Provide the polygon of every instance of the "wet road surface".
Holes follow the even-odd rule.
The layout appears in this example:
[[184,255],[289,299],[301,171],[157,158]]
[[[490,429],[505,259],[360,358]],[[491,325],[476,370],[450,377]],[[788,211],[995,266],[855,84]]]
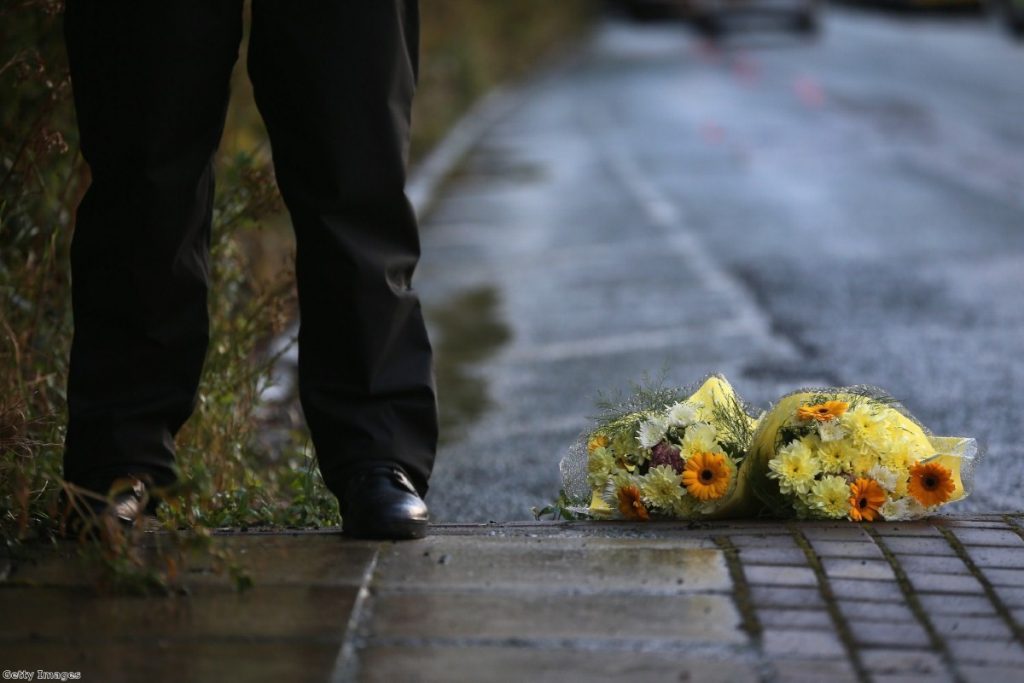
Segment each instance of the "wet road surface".
[[514,520],[551,501],[559,490],[558,460],[592,415],[599,391],[627,390],[630,382],[662,373],[671,384],[688,384],[711,372],[724,372],[746,399],[761,404],[803,385],[870,383],[889,389],[937,434],[978,436],[988,447],[974,496],[951,512],[1021,509],[1024,395],[1024,50],[980,18],[897,16],[835,9],[825,14],[823,35],[814,41],[768,28],[731,34],[713,47],[681,25],[603,22],[579,54],[521,87],[518,105],[483,136],[423,224],[423,257],[417,277],[437,353],[444,436],[428,500],[436,521]]

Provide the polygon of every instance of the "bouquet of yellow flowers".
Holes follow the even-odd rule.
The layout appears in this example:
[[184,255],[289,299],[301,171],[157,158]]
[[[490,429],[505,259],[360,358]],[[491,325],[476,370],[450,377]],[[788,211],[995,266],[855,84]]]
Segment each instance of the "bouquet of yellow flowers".
[[784,396],[769,411],[756,419],[723,376],[712,375],[695,391],[676,390],[638,391],[629,401],[609,408],[594,429],[582,435],[560,464],[568,511],[597,519],[702,519],[764,516],[863,521],[916,519],[932,513],[941,506],[967,497],[973,486],[973,472],[980,458],[974,438],[932,436],[899,402],[877,388],[862,386],[801,390]]
[[782,398],[763,418],[753,438],[746,466],[751,491],[777,516],[810,519],[848,519],[853,521],[904,520],[922,517],[935,511],[941,505],[964,498],[970,492],[977,451],[975,439],[931,436],[899,403],[877,388],[860,386],[797,391]]
[[561,463],[564,489],[573,511],[597,518],[614,518],[645,521],[654,518],[683,519],[740,516],[750,500],[737,475],[750,443],[756,422],[724,377],[713,375],[694,391],[678,390],[640,391],[629,401],[609,409],[593,430],[583,435]]

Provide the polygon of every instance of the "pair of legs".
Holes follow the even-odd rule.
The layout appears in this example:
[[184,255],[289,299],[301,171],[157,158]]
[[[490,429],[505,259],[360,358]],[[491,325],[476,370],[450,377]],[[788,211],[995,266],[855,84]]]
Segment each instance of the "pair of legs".
[[[242,0],[67,0],[65,34],[83,154],[92,172],[92,183],[79,206],[71,250],[74,329],[67,394],[69,417],[64,456],[65,479],[101,492],[119,475],[148,475],[158,485],[174,481],[174,436],[194,409],[209,333],[207,305],[208,257],[214,183],[212,159],[223,130],[231,71],[237,58],[242,31]],[[416,0],[326,1],[253,0],[248,65],[258,107],[269,131],[277,180],[294,225],[300,313],[298,392],[325,482],[339,496],[354,471],[372,464],[400,464],[421,496],[425,494],[437,442],[437,413],[430,348],[418,299],[409,285],[420,254],[416,218],[404,192],[411,106],[417,76],[418,10]]]

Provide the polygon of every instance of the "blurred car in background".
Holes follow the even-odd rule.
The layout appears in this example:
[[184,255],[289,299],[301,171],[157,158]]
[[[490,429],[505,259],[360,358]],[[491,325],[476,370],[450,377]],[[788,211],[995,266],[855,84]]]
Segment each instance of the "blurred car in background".
[[984,0],[857,0],[852,3],[871,7],[882,8],[889,8],[901,10],[933,10],[940,11],[945,10],[956,11],[961,10],[970,12],[980,9]]
[[706,35],[715,36],[720,34],[726,29],[728,18],[738,15],[763,15],[781,18],[791,29],[801,33],[814,34],[818,32],[820,25],[818,15],[818,0],[690,0],[689,12],[697,25]]
[[631,19],[646,20],[680,18],[687,16],[689,7],[689,0],[618,0],[612,4],[621,7]]
[[[792,30],[813,35],[819,28],[817,0],[611,0],[611,5],[622,10],[633,19],[642,20],[673,19],[688,18],[706,35],[715,36],[725,32],[729,17],[740,15],[763,15],[782,18]],[[935,1],[974,2],[978,0],[931,0]],[[1004,0],[1010,2],[1015,2],[1020,0]]]
[[1019,39],[1024,39],[1024,0],[993,0],[992,4],[995,10],[1002,18],[1012,33]]

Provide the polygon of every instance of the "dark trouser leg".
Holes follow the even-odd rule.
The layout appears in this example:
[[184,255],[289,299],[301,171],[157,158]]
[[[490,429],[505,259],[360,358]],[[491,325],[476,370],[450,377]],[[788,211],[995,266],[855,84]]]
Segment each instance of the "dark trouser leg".
[[284,0],[254,0],[249,66],[257,103],[269,130],[277,179],[296,231],[297,275],[300,302],[299,367],[300,398],[325,481],[338,494],[352,467],[375,462],[400,464],[423,495],[435,455],[438,426],[431,353],[418,299],[410,284],[420,254],[416,219],[404,192],[411,105],[416,79],[418,40],[418,7],[414,1],[380,0],[354,2],[291,2]]
[[159,485],[174,479],[174,435],[194,409],[198,383],[208,341],[207,293],[209,237],[213,191],[212,157],[222,132],[231,67],[236,60],[241,31],[241,0],[95,1],[67,0],[65,30],[82,151],[92,171],[92,183],[79,207],[71,249],[72,297],[74,329],[67,394],[69,418],[64,457],[65,479],[97,490],[120,474],[150,474]]

